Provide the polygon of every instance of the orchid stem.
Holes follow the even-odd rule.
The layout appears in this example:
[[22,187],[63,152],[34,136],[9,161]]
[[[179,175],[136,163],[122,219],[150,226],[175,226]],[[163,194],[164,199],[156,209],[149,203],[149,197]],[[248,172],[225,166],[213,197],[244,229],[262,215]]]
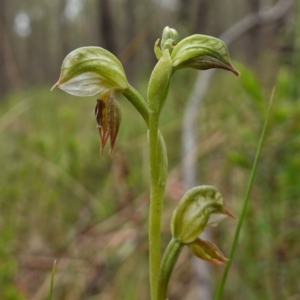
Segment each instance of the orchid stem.
[[122,92],[122,93],[131,103],[139,112],[143,118],[148,127],[149,125],[149,116],[147,103],[137,90],[131,86],[128,86],[130,87]]
[[150,272],[150,276],[151,300],[157,300],[157,293],[159,272],[160,268],[161,252],[161,239],[160,235],[161,227],[162,203],[163,203],[164,187],[159,186],[159,174],[160,170],[158,156],[158,131],[159,113],[149,113],[149,139],[150,173],[151,186],[150,195],[150,203],[149,226],[149,256]]
[[172,238],[167,247],[163,256],[160,269],[160,274],[158,284],[158,300],[165,300],[167,299],[167,295],[168,285],[172,272],[183,247],[183,244],[176,240],[177,239]]

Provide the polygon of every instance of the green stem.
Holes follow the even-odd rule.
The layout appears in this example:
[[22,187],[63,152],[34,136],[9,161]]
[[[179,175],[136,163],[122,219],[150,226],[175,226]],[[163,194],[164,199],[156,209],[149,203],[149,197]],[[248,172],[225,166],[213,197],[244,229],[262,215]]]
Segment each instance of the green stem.
[[168,285],[172,272],[183,247],[183,244],[173,238],[172,238],[167,247],[164,254],[161,265],[160,270],[160,274],[158,284],[158,300],[166,300],[167,298],[167,293]]
[[149,139],[150,173],[151,186],[150,191],[150,202],[149,225],[149,261],[150,267],[149,269],[150,277],[151,299],[156,300],[161,255],[161,241],[160,236],[161,226],[162,206],[167,174],[167,156],[164,142],[162,137],[158,130],[159,116],[159,112],[153,112],[149,114],[148,105],[138,91],[131,86],[123,92],[123,95],[129,100],[140,113],[144,119],[149,129]]
[[159,272],[160,267],[161,251],[161,237],[160,239],[161,223],[162,207],[164,191],[164,187],[160,186],[159,181],[160,173],[160,169],[158,155],[158,131],[159,113],[149,113],[149,144],[150,166],[150,178],[151,182],[150,199],[149,227],[149,255],[150,273],[150,277],[151,299],[156,300]]
[[258,160],[261,152],[262,146],[265,136],[267,126],[271,107],[274,95],[274,89],[273,89],[268,108],[267,114],[261,134],[254,161],[248,185],[244,199],[241,214],[239,218],[237,227],[235,233],[229,256],[229,259],[226,265],[222,278],[221,282],[216,295],[215,300],[220,300],[221,298],[227,277],[234,255],[239,237],[240,232],[245,218],[250,194],[258,164]]
[[54,276],[56,268],[56,259],[53,264],[52,272],[51,277],[50,289],[49,293],[48,300],[52,300],[53,293],[54,281]]
[[147,125],[148,127],[149,125],[149,117],[148,108],[147,104],[142,96],[140,95],[138,91],[131,86],[128,87],[130,88],[128,88],[121,93],[133,104],[133,105],[139,112],[145,121]]

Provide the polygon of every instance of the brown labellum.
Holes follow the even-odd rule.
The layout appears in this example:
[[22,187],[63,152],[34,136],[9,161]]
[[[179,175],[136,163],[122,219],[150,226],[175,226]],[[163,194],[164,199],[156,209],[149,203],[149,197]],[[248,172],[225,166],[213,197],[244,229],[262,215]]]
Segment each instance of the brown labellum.
[[118,102],[114,98],[114,94],[111,92],[106,92],[101,94],[101,98],[97,99],[97,103],[95,109],[95,115],[97,123],[100,136],[100,152],[102,156],[103,149],[109,137],[110,139],[110,149],[109,154],[113,149],[118,132],[121,121],[121,110]]
[[200,240],[202,239],[198,238],[196,240],[188,245],[193,254],[199,258],[218,265],[226,264],[228,260],[217,247],[217,246],[212,243],[208,241]]

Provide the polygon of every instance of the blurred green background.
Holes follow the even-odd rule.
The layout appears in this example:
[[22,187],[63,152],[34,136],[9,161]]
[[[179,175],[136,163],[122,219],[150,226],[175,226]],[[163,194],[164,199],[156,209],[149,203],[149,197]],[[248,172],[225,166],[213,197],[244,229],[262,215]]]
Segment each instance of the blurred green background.
[[[213,76],[197,115],[197,183],[214,185],[221,191],[230,210],[238,217],[242,203],[272,88],[276,86],[273,108],[246,219],[233,264],[229,274],[223,299],[275,299],[300,300],[300,183],[300,105],[299,101],[300,55],[300,18],[297,1],[248,0],[197,0],[110,0],[51,0],[1,0],[0,5],[0,300],[47,299],[53,262],[57,258],[57,262],[53,299],[82,299],[123,300],[148,299],[148,250],[147,221],[149,192],[148,157],[145,125],[129,102],[119,97],[123,118],[115,149],[110,157],[107,152],[101,158],[99,152],[99,138],[95,120],[91,116],[97,99],[72,97],[58,90],[50,93],[50,88],[58,79],[62,60],[71,50],[82,46],[97,45],[109,49],[122,61],[130,82],[145,95],[149,76],[156,61],[153,51],[154,43],[166,25],[176,28],[181,38],[194,33],[218,36],[240,20],[246,20],[240,27],[251,18],[257,22],[230,44],[229,49],[234,64],[242,75],[238,78],[219,69]],[[199,71],[185,70],[175,74],[161,121],[161,131],[165,137],[168,150],[170,175],[166,193],[163,221],[163,246],[171,239],[169,225],[172,212],[183,193],[181,146],[182,117]],[[197,300],[197,280],[189,251],[184,249],[173,274],[170,286],[170,300]],[[237,222],[226,220],[213,230],[213,240],[227,256]],[[212,267],[212,294],[217,289],[224,267]]]

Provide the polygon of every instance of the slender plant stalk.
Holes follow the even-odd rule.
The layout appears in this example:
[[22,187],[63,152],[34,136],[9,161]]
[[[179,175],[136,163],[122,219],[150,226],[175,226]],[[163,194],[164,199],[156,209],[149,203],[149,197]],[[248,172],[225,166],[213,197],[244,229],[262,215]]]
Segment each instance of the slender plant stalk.
[[161,236],[160,238],[161,224],[162,208],[165,185],[160,182],[159,181],[161,169],[158,151],[161,141],[158,140],[158,134],[159,112],[149,114],[147,105],[142,96],[131,86],[122,94],[139,110],[145,121],[149,129],[149,143],[150,179],[151,183],[150,192],[150,202],[149,225],[149,263],[150,267],[149,271],[150,279],[151,299],[156,300],[161,257]]
[[241,214],[239,218],[238,222],[230,252],[228,261],[225,268],[222,278],[221,282],[216,295],[215,300],[220,300],[221,298],[227,277],[235,252],[240,233],[246,214],[249,198],[253,183],[258,164],[258,162],[262,147],[265,136],[267,126],[270,112],[273,100],[274,94],[275,89],[273,89],[269,103],[267,114],[261,134],[254,161],[250,177],[244,199]]
[[52,300],[53,293],[54,279],[55,272],[56,268],[56,261],[57,263],[56,259],[53,264],[52,272],[51,277],[50,289],[49,294],[48,300]]
[[131,86],[129,86],[129,88],[124,91],[123,94],[141,114],[148,127],[149,125],[149,116],[147,104],[143,97],[140,94],[136,89]]
[[179,256],[184,245],[180,243],[180,242],[173,238],[172,238],[168,245],[166,249],[161,263],[159,280],[158,283],[158,300],[166,300],[167,298],[167,294],[168,284],[173,270]]
[[160,235],[161,227],[161,223],[162,207],[164,190],[159,185],[159,180],[158,182],[160,168],[158,158],[158,131],[159,113],[149,113],[149,143],[150,165],[150,179],[151,181],[150,198],[149,231],[149,255],[150,273],[150,277],[151,299],[156,300],[157,294],[158,282],[160,266],[161,256],[161,239]]
[[159,273],[161,256],[161,238],[160,236],[161,226],[162,206],[165,186],[160,184],[159,179],[160,169],[158,153],[159,142],[158,137],[158,133],[159,113],[150,113],[149,115],[147,105],[142,96],[134,88],[130,86],[129,89],[124,92],[124,96],[128,98],[133,105],[140,111],[149,129],[149,144],[150,178],[151,183],[150,190],[150,202],[149,225],[149,263],[150,267],[149,271],[150,279],[151,299],[156,300]]

